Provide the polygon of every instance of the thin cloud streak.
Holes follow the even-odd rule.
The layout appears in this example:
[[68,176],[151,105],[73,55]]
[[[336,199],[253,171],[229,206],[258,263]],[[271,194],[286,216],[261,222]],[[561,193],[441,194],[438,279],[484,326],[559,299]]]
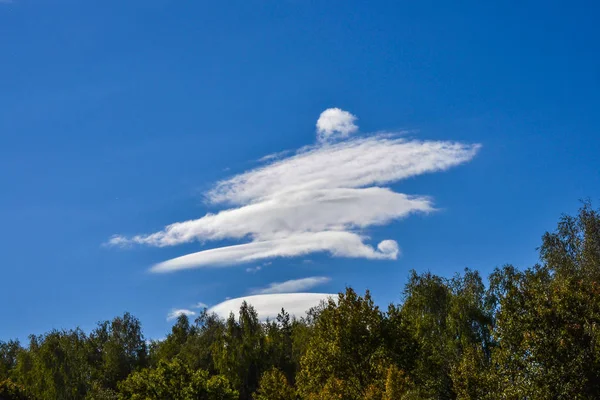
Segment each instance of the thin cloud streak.
[[381,241],[376,249],[369,245],[364,243],[362,237],[354,233],[333,231],[325,231],[325,232],[293,234],[281,239],[265,241],[257,241],[244,244],[211,249],[178,257],[155,265],[151,268],[151,272],[172,272],[180,270],[209,266],[220,267],[255,261],[263,259],[269,259],[281,257],[293,257],[318,252],[326,252],[335,257],[360,258],[386,260],[392,260],[397,258],[399,251],[397,243],[392,240]]
[[326,277],[309,277],[300,279],[271,283],[268,287],[252,291],[252,294],[265,294],[288,293],[298,292],[308,290],[314,287],[330,282],[332,278]]
[[170,321],[178,318],[179,316],[184,315],[188,316],[188,317],[196,315],[196,312],[186,309],[173,309],[168,313],[167,317],[167,321]]

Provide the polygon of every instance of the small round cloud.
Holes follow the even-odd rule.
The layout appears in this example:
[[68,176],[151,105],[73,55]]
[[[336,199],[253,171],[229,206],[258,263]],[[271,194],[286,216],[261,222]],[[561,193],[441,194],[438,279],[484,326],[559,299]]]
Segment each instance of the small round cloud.
[[396,241],[392,240],[384,240],[379,243],[377,247],[380,252],[388,256],[393,259],[396,259],[400,251],[399,247]]
[[317,132],[317,137],[319,141],[324,142],[338,138],[344,138],[357,131],[359,127],[353,123],[357,120],[357,117],[350,113],[339,108],[329,108],[322,112],[316,124]]

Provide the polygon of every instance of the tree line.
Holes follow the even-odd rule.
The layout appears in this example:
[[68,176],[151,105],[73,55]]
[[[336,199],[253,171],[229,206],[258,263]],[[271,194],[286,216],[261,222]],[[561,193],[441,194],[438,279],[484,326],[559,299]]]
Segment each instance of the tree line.
[[17,341],[0,342],[0,399],[175,400],[294,400],[509,399],[600,399],[600,213],[585,202],[576,216],[562,216],[555,231],[543,234],[538,264],[522,271],[510,265],[495,269],[485,282],[477,271],[467,269],[451,278],[412,271],[402,292],[402,301],[380,310],[368,292],[359,295],[351,288],[314,308],[297,320],[283,310],[275,320],[261,322],[252,305],[243,303],[237,316],[222,319],[205,311],[192,322],[182,314],[164,340],[146,342],[139,319],[128,314],[100,323],[89,335],[79,329],[48,332],[40,336],[32,335],[25,346]]

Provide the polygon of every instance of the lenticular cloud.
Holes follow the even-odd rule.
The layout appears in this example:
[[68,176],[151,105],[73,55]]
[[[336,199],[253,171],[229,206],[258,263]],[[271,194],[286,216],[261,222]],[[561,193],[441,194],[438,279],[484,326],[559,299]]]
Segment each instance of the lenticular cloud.
[[[383,225],[417,212],[429,212],[433,210],[431,199],[426,196],[409,195],[393,191],[386,185],[426,173],[443,171],[472,159],[481,146],[454,142],[409,140],[394,134],[382,134],[347,137],[359,129],[354,124],[356,117],[341,109],[330,109],[323,112],[317,124],[317,144],[302,149],[288,157],[266,159],[264,165],[216,183],[204,196],[209,203],[223,206],[223,211],[192,220],[174,223],[155,233],[130,237],[115,235],[108,242],[113,245],[139,244],[162,247],[197,241],[201,242],[228,239],[243,242],[235,245],[208,249],[162,262],[151,268],[155,272],[169,272],[189,268],[226,266],[278,257],[294,257],[324,251],[332,256],[374,259],[396,259],[400,251],[397,242],[389,238],[374,246],[367,243],[368,239],[362,232],[367,227]],[[335,142],[322,138],[337,135]]]

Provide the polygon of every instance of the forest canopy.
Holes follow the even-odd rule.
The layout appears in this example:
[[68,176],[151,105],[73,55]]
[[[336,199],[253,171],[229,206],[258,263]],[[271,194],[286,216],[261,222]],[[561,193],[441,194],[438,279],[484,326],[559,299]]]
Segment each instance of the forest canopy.
[[399,291],[402,301],[382,309],[376,305],[370,293],[358,294],[351,287],[296,320],[283,309],[275,320],[262,322],[251,304],[242,304],[237,317],[222,319],[205,311],[193,321],[182,314],[163,341],[146,341],[140,321],[129,313],[101,323],[89,334],[79,329],[54,330],[41,335],[31,335],[27,344],[12,340],[0,343],[0,399],[175,400],[281,400],[499,399],[600,399],[600,212],[584,202],[577,215],[561,217],[556,230],[544,234],[539,249],[539,263],[523,270],[507,265],[495,269],[485,281],[478,271],[467,269],[450,278],[411,271],[404,289]]

